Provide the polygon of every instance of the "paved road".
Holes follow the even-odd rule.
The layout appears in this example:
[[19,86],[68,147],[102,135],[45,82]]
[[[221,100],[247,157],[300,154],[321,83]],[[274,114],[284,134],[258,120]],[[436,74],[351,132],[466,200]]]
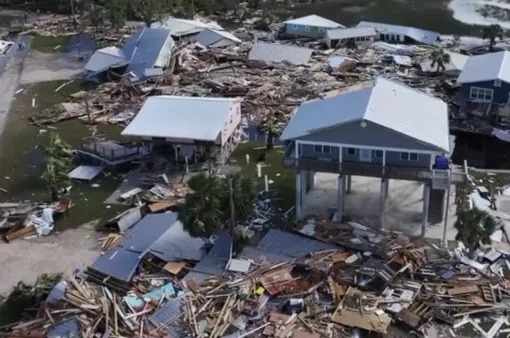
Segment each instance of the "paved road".
[[24,39],[26,45],[26,49],[22,51],[18,51],[16,46],[13,46],[15,49],[9,59],[5,62],[5,66],[0,71],[0,136],[3,131],[4,126],[11,103],[14,96],[14,93],[18,85],[18,83],[23,66],[23,62],[28,53],[30,46],[30,39],[26,36]]

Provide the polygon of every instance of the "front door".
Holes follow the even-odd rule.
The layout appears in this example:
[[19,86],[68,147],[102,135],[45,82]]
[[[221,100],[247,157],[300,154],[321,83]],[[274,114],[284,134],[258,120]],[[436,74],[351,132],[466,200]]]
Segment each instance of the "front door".
[[368,149],[360,149],[360,161],[365,162],[371,162],[372,160],[372,150]]

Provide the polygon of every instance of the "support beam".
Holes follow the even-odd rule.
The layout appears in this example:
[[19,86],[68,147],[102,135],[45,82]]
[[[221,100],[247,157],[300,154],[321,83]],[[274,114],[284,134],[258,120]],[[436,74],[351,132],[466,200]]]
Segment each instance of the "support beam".
[[426,231],[428,224],[429,205],[430,195],[430,184],[425,183],[423,189],[423,211],[422,230],[421,235],[423,241],[425,239]]
[[451,181],[450,183],[447,190],[446,202],[444,214],[444,222],[443,235],[442,239],[444,247],[448,248],[448,245],[446,237],[447,233],[448,217],[449,208],[451,189]]
[[385,188],[386,198],[387,198],[389,193],[390,185],[390,179],[388,179],[390,178],[386,179],[386,190]]
[[387,191],[386,193],[387,187],[387,180],[383,178],[382,180],[381,178],[380,198],[380,210],[379,214],[380,222],[380,229],[384,229],[384,216],[386,203]]
[[347,175],[346,178],[347,178],[346,191],[348,193],[352,192],[351,191],[352,183],[352,177],[351,175]]
[[344,199],[345,195],[344,188],[345,184],[345,179],[342,174],[338,176],[337,198],[337,222],[342,222],[343,217],[344,213],[345,202]]
[[301,175],[302,175],[300,171],[297,171],[296,174],[296,202],[295,201],[296,218],[297,220],[301,220],[302,214],[302,188],[301,184],[302,182]]

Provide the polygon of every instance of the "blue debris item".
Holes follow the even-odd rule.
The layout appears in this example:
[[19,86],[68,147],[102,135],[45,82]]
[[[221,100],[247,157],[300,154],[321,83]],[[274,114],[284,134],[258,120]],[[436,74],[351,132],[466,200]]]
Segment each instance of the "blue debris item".
[[456,273],[452,270],[446,270],[442,272],[441,277],[444,279],[448,280],[452,278],[452,277],[456,275]]
[[141,297],[134,296],[132,295],[128,295],[123,298],[126,303],[130,306],[135,309],[140,308],[144,306],[146,301],[160,302],[162,299],[170,297],[175,296],[176,293],[172,283],[168,283],[145,294]]

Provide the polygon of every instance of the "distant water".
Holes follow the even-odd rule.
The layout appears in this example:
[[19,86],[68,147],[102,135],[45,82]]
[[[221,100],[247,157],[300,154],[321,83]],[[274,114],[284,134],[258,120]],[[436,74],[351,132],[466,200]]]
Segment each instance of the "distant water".
[[498,24],[506,29],[510,29],[510,1],[506,0],[453,0],[448,4],[448,9],[452,11],[454,19],[466,24],[480,25],[484,26],[492,24]]

